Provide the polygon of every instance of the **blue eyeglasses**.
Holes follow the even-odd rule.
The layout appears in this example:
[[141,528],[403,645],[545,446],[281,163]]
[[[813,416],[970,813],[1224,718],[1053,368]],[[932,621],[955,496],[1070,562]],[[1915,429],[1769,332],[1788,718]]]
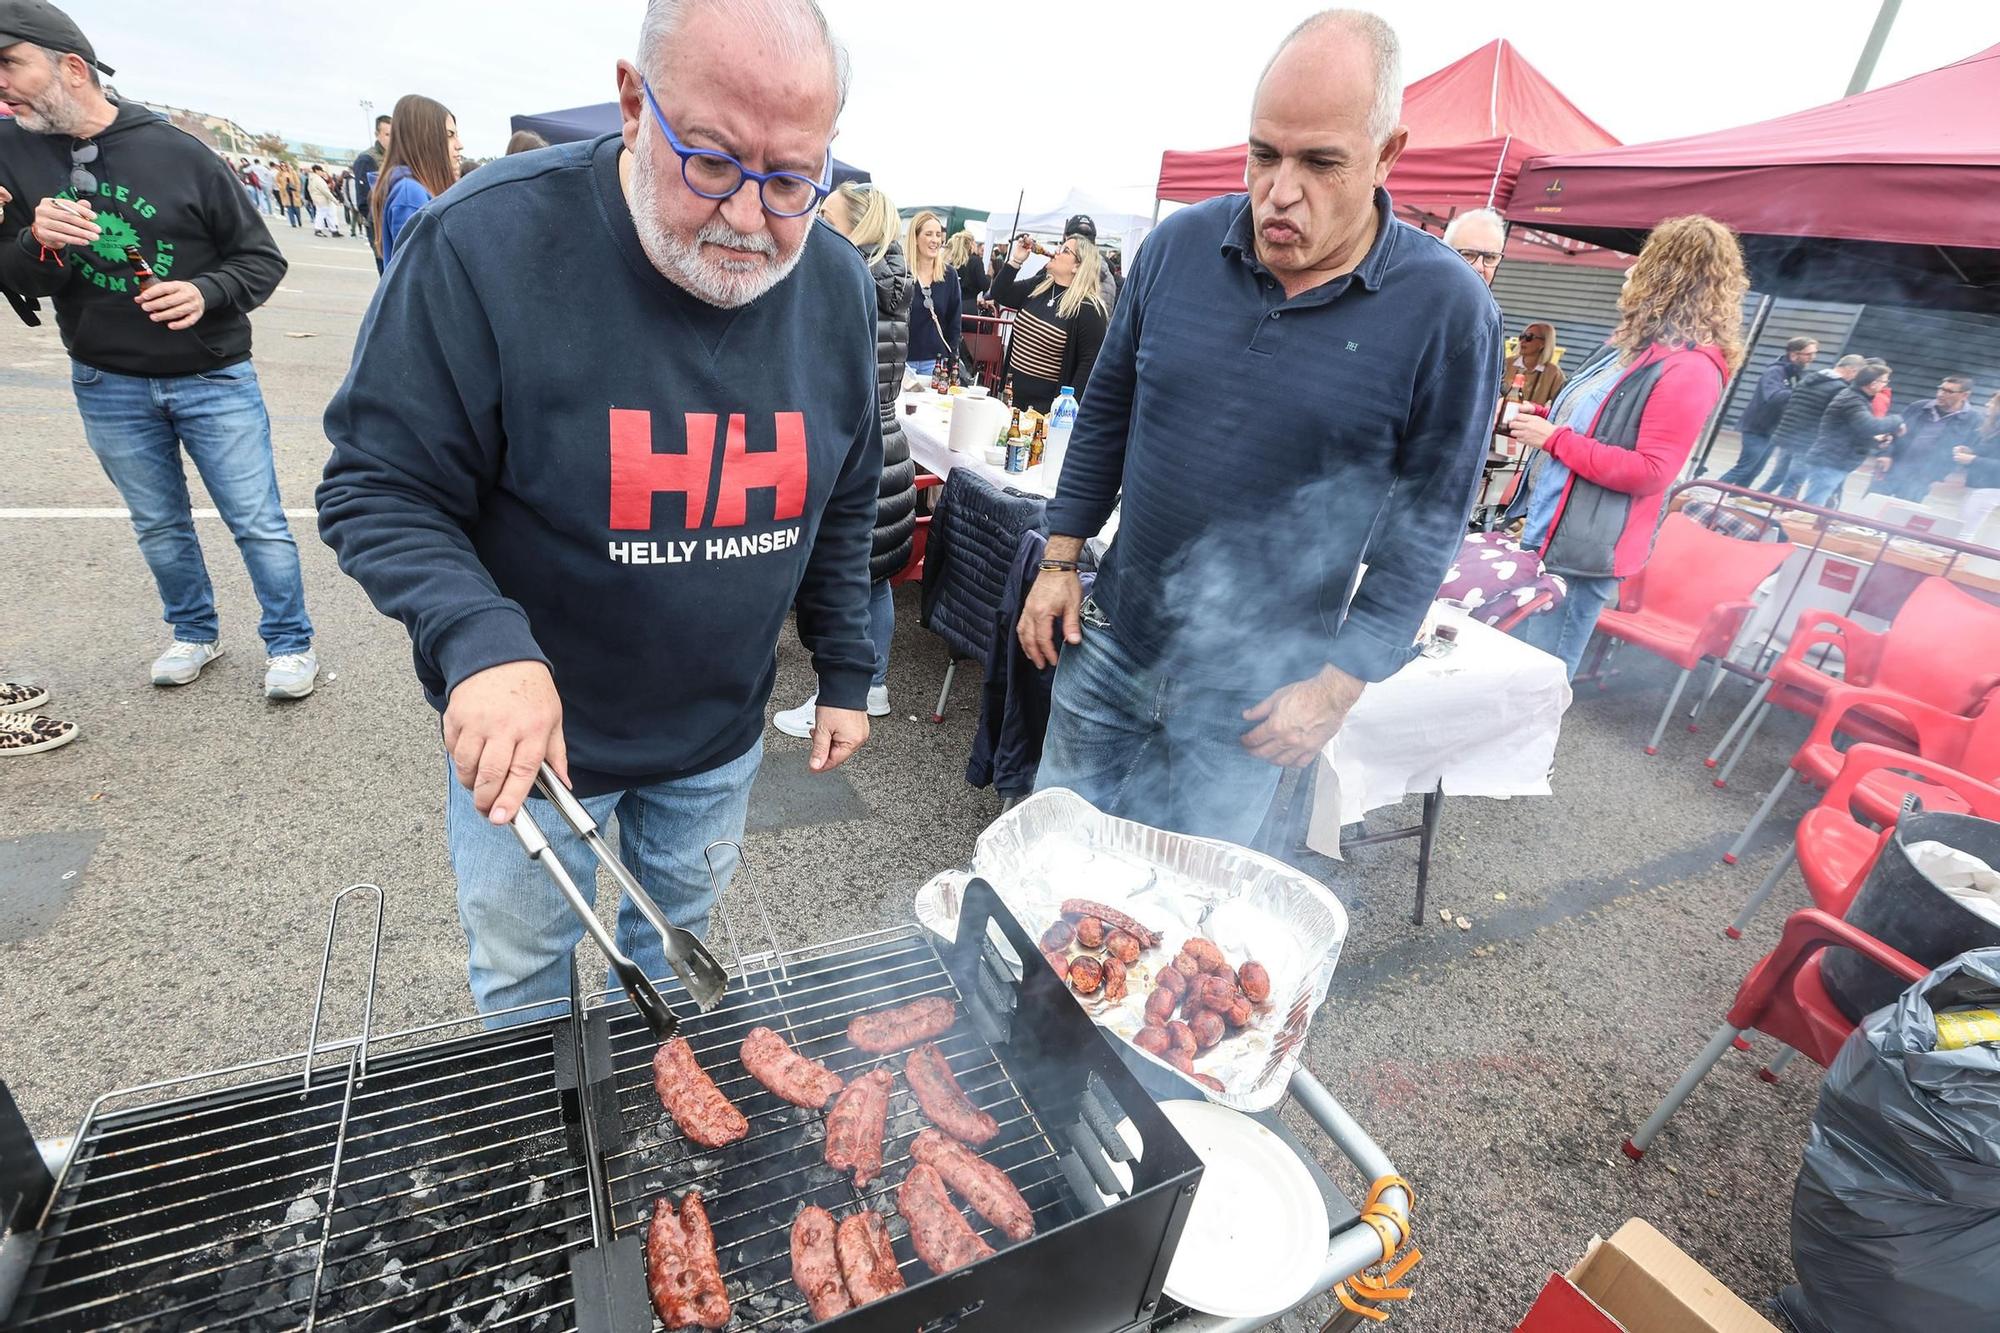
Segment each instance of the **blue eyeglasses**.
[[647,81],[642,79],[642,91],[671,149],[680,157],[683,181],[694,194],[714,201],[733,197],[749,180],[757,183],[762,207],[773,216],[789,218],[810,214],[831,191],[830,181],[819,181],[795,172],[760,173],[749,169],[731,155],[715,150],[691,149],[683,144],[669,125]]

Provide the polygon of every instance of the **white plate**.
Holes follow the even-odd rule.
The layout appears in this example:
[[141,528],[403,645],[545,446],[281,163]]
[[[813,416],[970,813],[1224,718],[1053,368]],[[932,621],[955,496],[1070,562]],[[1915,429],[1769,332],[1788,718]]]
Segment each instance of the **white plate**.
[[1325,1263],[1329,1224],[1323,1199],[1307,1167],[1273,1131],[1238,1111],[1203,1101],[1167,1101],[1159,1107],[1205,1164],[1204,1174],[1164,1287],[1167,1295],[1191,1308],[1227,1318],[1254,1318],[1286,1310],[1310,1294]]

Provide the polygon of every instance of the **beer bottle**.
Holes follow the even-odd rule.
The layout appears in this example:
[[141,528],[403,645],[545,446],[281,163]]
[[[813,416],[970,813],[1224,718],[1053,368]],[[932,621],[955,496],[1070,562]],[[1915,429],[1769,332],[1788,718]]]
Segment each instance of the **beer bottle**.
[[1525,372],[1517,372],[1501,405],[1495,433],[1506,436],[1509,423],[1523,408],[1525,397]]
[[1021,410],[1015,406],[1012,410],[1008,436],[1009,442],[1018,441],[1021,437]]
[[133,244],[125,247],[125,255],[133,271],[136,287],[143,293],[158,282],[158,278],[145,259],[139,245]]
[[1046,445],[1046,418],[1038,418],[1035,423],[1029,451],[1028,466],[1032,468],[1042,464]]

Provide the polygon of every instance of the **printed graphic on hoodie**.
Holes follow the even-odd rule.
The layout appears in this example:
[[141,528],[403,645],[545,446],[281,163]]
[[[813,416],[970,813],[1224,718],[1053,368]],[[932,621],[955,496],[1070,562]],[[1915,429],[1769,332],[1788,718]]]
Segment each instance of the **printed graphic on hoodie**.
[[148,224],[158,211],[145,197],[109,179],[102,179],[96,192],[80,197],[73,188],[61,191],[56,198],[81,200],[94,210],[101,233],[88,248],[71,247],[65,252],[68,260],[85,280],[106,291],[137,294],[137,288],[126,253],[127,247],[137,245],[160,281],[170,281],[175,259],[173,242],[159,237],[148,237]]
[[[679,451],[658,451],[655,446],[655,414],[648,410],[613,408],[609,414],[610,479],[609,526],[614,531],[653,532],[679,518],[680,531],[699,533],[746,526],[752,492],[770,493],[774,523],[800,519],[804,511],[810,472],[803,412],[775,411],[754,435],[747,414],[683,413]],[[797,523],[765,532],[660,540],[610,540],[609,559],[624,564],[680,564],[758,556],[788,549],[801,541],[802,529]],[[672,415],[661,414],[663,443],[672,443]]]

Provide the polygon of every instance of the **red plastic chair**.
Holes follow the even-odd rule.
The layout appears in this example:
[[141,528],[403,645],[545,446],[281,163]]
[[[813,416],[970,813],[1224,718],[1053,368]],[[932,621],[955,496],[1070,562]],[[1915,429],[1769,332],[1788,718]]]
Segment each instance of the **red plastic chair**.
[[[2000,607],[1977,597],[1936,575],[1923,579],[1901,607],[1887,631],[1876,633],[1830,611],[1803,611],[1785,651],[1707,761],[1712,768],[1742,727],[1742,737],[1714,784],[1724,787],[1773,706],[1813,717],[1836,683],[1876,687],[1963,716],[2000,683]],[[1860,740],[1909,748],[1912,738],[1890,722],[1852,718],[1846,730]],[[1840,676],[1807,663],[1806,654],[1816,649],[1828,649],[1843,659]]]
[[[1959,717],[1909,698],[1878,689],[1845,685],[1833,688],[1824,699],[1813,730],[1738,839],[1721,858],[1733,865],[1797,776],[1823,790],[1835,779],[1848,755],[1834,740],[1854,727],[1867,736],[1887,724],[1908,737],[1907,743],[1889,745],[1984,782],[2000,778],[2000,701],[1988,696],[1975,717]],[[1867,777],[1856,791],[1855,805],[1864,820],[1877,825],[1891,823],[1906,794],[1917,794],[1927,809],[1964,812],[1965,804],[1949,791],[1919,779],[1884,770]]]
[[[1792,913],[1777,948],[1757,963],[1743,981],[1723,1024],[1638,1131],[1621,1145],[1626,1156],[1638,1161],[1670,1118],[1696,1086],[1744,1034],[1753,1030],[1771,1037],[1826,1067],[1855,1028],[1826,992],[1820,973],[1820,951],[1830,946],[1849,948],[1910,983],[1922,979],[1930,970],[1877,939],[1815,907]],[[1772,1076],[1768,1067],[1759,1074]]]
[[[910,557],[903,568],[889,577],[890,587],[921,581],[931,515],[919,513],[914,531]],[[919,493],[941,485],[943,479],[926,472],[920,472],[915,476],[914,489]]]
[[1682,667],[1644,752],[1655,755],[1668,721],[1695,669],[1704,661],[1724,658],[1753,606],[1752,593],[1783,565],[1793,550],[1789,542],[1748,542],[1708,530],[1677,512],[1662,522],[1648,564],[1623,584],[1618,608],[1606,608],[1596,625],[1607,646],[1614,640],[1631,643]]
[[[1894,826],[1901,809],[1891,810],[1879,830],[1853,818],[1860,796],[1872,781],[1891,791],[1906,780],[1895,774],[1914,774],[1920,781],[1902,786],[1929,809],[1952,809],[1986,819],[2000,819],[2000,789],[1943,765],[1907,753],[1872,745],[1857,745],[1845,753],[1839,772],[1818,804],[1801,819],[1792,851],[1772,869],[1724,934],[1735,939],[1776,888],[1794,860],[1798,863],[1815,906],[1843,917]],[[1954,798],[1948,805],[1943,798],[1947,793]]]

